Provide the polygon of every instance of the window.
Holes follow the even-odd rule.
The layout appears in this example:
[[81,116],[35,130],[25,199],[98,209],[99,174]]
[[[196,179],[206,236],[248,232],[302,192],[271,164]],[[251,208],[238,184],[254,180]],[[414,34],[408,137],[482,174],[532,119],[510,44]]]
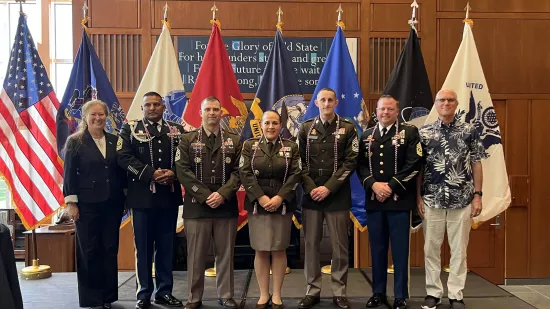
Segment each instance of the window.
[[[45,66],[49,64],[48,73],[59,101],[61,100],[70,76],[73,61],[72,0],[28,0],[22,6],[24,12],[27,16],[27,23],[34,41],[39,51],[41,59]],[[20,13],[20,4],[12,0],[0,0],[0,42],[4,42],[0,46],[0,88],[3,87],[7,67]],[[0,176],[0,209],[12,207],[9,189],[4,179]],[[42,35],[49,44],[49,51],[44,51],[39,47],[43,41]]]

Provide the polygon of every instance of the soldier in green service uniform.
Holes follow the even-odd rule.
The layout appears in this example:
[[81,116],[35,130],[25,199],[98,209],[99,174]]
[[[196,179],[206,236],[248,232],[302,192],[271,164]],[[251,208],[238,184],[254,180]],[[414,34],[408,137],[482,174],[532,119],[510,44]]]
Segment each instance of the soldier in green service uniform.
[[303,224],[305,240],[305,275],[308,286],[305,297],[299,302],[298,307],[302,309],[310,308],[320,301],[321,282],[320,249],[320,243],[322,236],[323,220],[327,221],[332,247],[332,282],[333,302],[338,308],[349,309],[349,303],[346,296],[346,288],[349,263],[348,252],[348,232],[350,221],[349,211],[352,203],[350,178],[356,168],[358,151],[358,139],[355,125],[350,121],[341,117],[334,112],[338,102],[335,91],[329,88],[325,88],[318,92],[315,104],[319,109],[319,116],[304,122],[299,131],[298,138],[303,170],[303,184],[305,195],[303,201]]
[[271,300],[273,309],[283,309],[283,302],[281,298],[281,290],[285,274],[287,262],[285,251],[290,242],[292,218],[296,205],[296,188],[301,179],[301,165],[298,147],[295,142],[281,138],[280,134],[282,127],[281,117],[275,110],[269,110],[263,113],[261,123],[263,135],[258,138],[252,138],[245,141],[239,165],[241,179],[248,198],[245,202],[245,207],[249,214],[249,227],[250,243],[255,252],[254,267],[261,294],[255,309],[264,309],[269,305],[270,255],[272,259],[271,266],[273,274],[273,294]]
[[201,307],[204,288],[204,280],[205,262],[211,238],[213,238],[217,275],[216,280],[219,302],[223,306],[227,308],[238,308],[237,304],[233,298],[234,288],[234,248],[237,229],[238,211],[238,204],[236,193],[240,186],[238,163],[242,147],[240,140],[240,136],[224,130],[220,125],[222,110],[220,101],[214,97],[207,97],[201,104],[202,125],[197,129],[185,134],[182,138],[176,153],[177,176],[185,189],[183,219],[184,217],[184,230],[187,238],[188,260],[188,302],[185,309],[195,309]]

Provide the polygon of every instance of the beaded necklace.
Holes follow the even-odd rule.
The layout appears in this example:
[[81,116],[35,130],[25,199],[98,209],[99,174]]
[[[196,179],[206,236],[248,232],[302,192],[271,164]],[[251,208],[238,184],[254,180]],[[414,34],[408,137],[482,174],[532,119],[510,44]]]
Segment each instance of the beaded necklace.
[[[152,139],[153,141],[154,137],[153,135],[152,137],[148,129],[147,120],[143,118],[143,122],[149,148],[150,158],[151,162],[151,166],[154,170],[153,150]],[[168,135],[170,139],[170,148],[171,146],[170,155],[170,169],[174,168],[173,167],[174,161],[174,147],[173,134],[168,134]],[[156,193],[156,185],[153,179],[150,184],[150,190],[154,193]],[[173,132],[172,126],[167,122],[166,123],[169,129],[169,132]],[[171,186],[171,192],[174,192],[174,187],[173,183],[169,186]],[[161,128],[162,126],[162,119],[161,121]]]
[[[398,174],[397,173],[397,161],[399,142],[399,124],[397,120],[395,123],[396,129],[396,133],[392,138],[392,145],[393,143],[395,149],[394,154],[395,152],[394,163],[394,175]],[[372,134],[368,139],[368,148],[367,153],[369,161],[369,167],[370,175],[373,175],[371,152],[372,141],[374,140],[374,137],[376,130],[379,126],[380,125],[376,125],[373,130]],[[394,192],[394,198],[393,196],[394,201],[397,201],[398,196]],[[371,196],[371,200],[374,200],[375,196],[374,191],[373,191]]]
[[[285,171],[282,184],[284,185],[285,182],[288,174],[289,166],[288,158],[285,152],[284,151],[284,144],[283,144],[281,136],[280,135],[277,137],[281,146],[281,150],[283,150],[283,156],[285,160]],[[254,170],[254,163],[259,146],[256,146],[253,152],[251,160],[251,166],[253,173],[257,183],[257,178],[255,173]],[[253,215],[258,214],[257,210],[258,202],[256,201],[254,205]],[[283,208],[281,213],[282,215],[286,215],[286,204],[283,202],[282,204]],[[268,143],[267,139],[263,133],[259,140],[259,143],[261,143],[263,138],[265,140],[266,144]]]
[[[336,114],[336,131],[333,133],[335,137],[334,138],[334,161],[333,172],[332,176],[337,171],[338,165],[338,142],[337,142],[340,136],[339,135],[340,123],[338,114]],[[308,171],[310,170],[310,136],[315,124],[319,121],[320,121],[320,116],[318,116],[313,122],[309,129],[309,130],[306,137],[307,137],[306,142],[306,163]]]
[[[203,126],[198,128],[198,133],[197,142],[198,146],[194,147],[195,151],[195,160],[194,158],[195,165],[195,169],[199,174],[199,179],[202,184],[203,180],[203,163],[202,152],[203,142],[202,138]],[[223,134],[224,132],[222,126],[219,127],[220,133],[221,142],[222,156],[222,185],[224,185],[226,180],[226,164],[229,164],[226,160],[226,146],[223,139],[224,135]],[[213,134],[215,133],[210,133]],[[200,169],[199,167],[200,164]]]

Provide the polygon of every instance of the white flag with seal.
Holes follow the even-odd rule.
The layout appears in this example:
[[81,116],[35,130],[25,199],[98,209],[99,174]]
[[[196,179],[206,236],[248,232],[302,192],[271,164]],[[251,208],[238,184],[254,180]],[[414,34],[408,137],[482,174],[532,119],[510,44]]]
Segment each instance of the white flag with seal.
[[[511,202],[511,195],[501,139],[501,133],[492,101],[482,68],[469,20],[465,22],[462,41],[442,88],[443,89],[451,89],[456,92],[459,103],[456,114],[463,121],[475,124],[480,134],[483,145],[488,158],[482,160],[483,178],[483,209],[481,214],[473,219],[474,228],[498,215],[507,209]],[[434,105],[425,123],[429,124],[437,120],[438,115]]]
[[[163,119],[182,124],[183,112],[186,106],[187,100],[173,44],[168,26],[164,23],[163,28],[149,62],[143,77],[127,114],[127,120],[142,119],[143,116],[141,108],[143,96],[146,92],[154,91],[161,95],[166,108],[163,115]],[[183,205],[180,205],[178,213],[177,232],[180,232],[183,228]]]

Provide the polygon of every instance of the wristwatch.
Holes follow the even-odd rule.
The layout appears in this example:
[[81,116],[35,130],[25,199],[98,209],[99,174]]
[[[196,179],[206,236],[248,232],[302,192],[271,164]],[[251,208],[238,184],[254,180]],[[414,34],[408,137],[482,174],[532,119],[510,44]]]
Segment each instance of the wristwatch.
[[472,194],[476,195],[476,194],[480,196],[481,198],[483,194],[482,191],[476,191]]

